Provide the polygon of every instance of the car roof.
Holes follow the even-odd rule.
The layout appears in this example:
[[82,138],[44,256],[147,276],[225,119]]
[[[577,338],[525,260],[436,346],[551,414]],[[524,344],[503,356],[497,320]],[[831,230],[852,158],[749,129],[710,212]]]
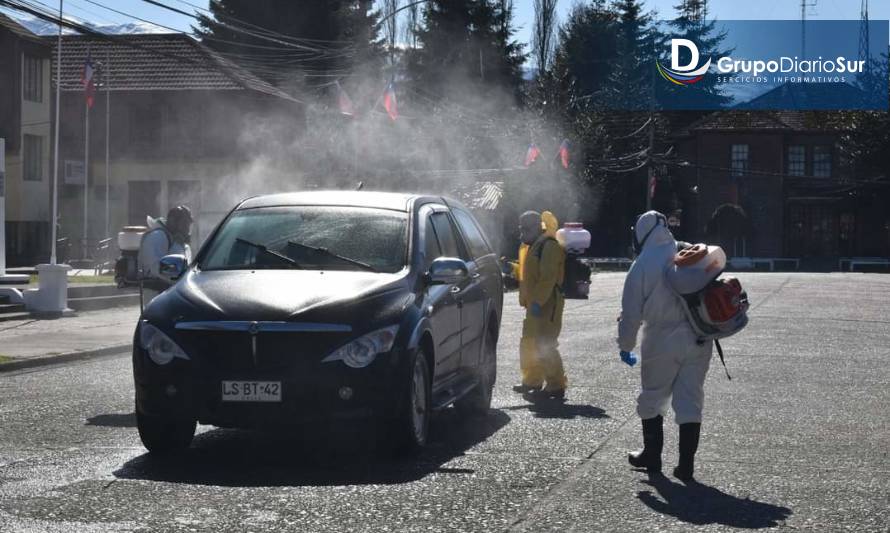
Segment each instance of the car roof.
[[432,201],[443,201],[441,197],[414,194],[362,191],[307,191],[303,192],[282,193],[259,196],[247,199],[239,205],[238,209],[279,206],[318,205],[365,207],[402,211],[407,212],[417,200]]

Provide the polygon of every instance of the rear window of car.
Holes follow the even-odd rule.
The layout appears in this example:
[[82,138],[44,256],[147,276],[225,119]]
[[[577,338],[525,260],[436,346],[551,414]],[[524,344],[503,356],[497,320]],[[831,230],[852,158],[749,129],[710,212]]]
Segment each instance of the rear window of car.
[[431,215],[431,220],[444,256],[457,258],[461,257],[456,237],[454,233],[452,225],[448,217],[447,213],[442,212]]
[[483,233],[471,215],[461,210],[454,209],[453,212],[462,232],[466,238],[467,244],[474,258],[478,258],[492,253],[489,245]]
[[240,210],[233,213],[217,233],[199,261],[199,267],[203,269],[301,268],[317,270],[374,270],[391,273],[400,271],[407,264],[408,213],[372,208],[329,206],[280,206]]

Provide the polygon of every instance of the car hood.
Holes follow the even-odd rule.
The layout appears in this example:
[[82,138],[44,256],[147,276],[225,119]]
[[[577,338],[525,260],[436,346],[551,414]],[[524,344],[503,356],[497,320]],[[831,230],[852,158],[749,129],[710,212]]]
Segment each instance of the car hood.
[[310,318],[316,315],[329,315],[334,311],[345,314],[352,308],[351,316],[340,316],[340,320],[349,321],[359,309],[354,308],[377,296],[403,292],[405,272],[393,274],[347,271],[317,271],[283,270],[197,271],[191,270],[170,290],[158,297],[146,311],[147,316],[161,313],[175,320],[288,320]]

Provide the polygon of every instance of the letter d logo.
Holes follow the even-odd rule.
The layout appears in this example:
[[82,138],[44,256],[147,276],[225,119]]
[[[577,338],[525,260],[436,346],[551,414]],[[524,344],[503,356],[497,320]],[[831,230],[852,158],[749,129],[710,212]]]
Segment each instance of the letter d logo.
[[[671,63],[671,69],[678,72],[688,72],[693,70],[698,63],[700,56],[699,51],[695,43],[687,39],[680,39],[676,38],[671,40],[671,54],[672,58]],[[680,51],[680,47],[687,48],[691,53],[690,62],[684,66],[679,65]]]

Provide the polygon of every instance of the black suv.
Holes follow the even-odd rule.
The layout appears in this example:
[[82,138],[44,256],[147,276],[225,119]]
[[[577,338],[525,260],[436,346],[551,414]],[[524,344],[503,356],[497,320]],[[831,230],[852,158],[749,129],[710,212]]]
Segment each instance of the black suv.
[[488,411],[496,375],[496,348],[503,303],[502,277],[497,259],[478,223],[464,206],[442,197],[367,192],[315,192],[271,195],[247,199],[230,212],[204,244],[191,265],[181,256],[167,256],[161,261],[160,273],[175,284],[147,305],[135,331],[133,358],[138,428],[143,444],[154,453],[188,447],[198,423],[244,428],[326,420],[375,419],[405,450],[416,451],[426,443],[431,412],[452,405],[468,416]]

